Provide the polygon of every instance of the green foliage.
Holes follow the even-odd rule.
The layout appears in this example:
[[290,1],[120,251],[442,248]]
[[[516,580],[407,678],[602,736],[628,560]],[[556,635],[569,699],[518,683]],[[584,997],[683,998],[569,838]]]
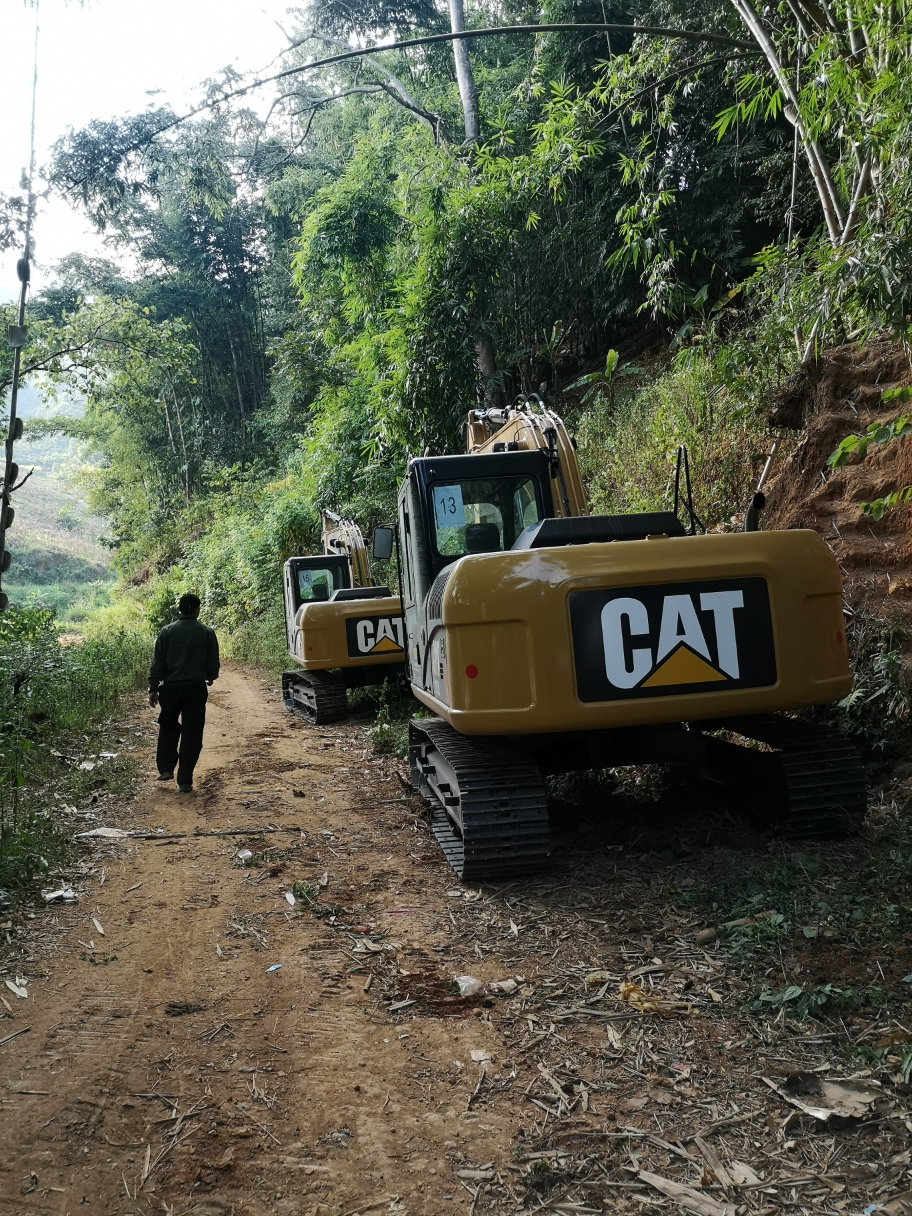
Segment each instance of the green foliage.
[[606,357],[604,370],[587,374],[570,384],[565,391],[569,392],[581,387],[587,387],[582,399],[584,404],[600,393],[606,397],[609,409],[614,406],[616,380],[626,377],[641,374],[644,369],[621,361],[617,351],[610,348]]
[[855,740],[866,759],[883,762],[894,756],[906,737],[912,702],[912,695],[904,669],[903,652],[908,638],[898,622],[885,622],[859,609],[847,624],[848,643],[852,658],[853,688],[846,698],[823,711],[843,733]]
[[392,755],[404,760],[408,755],[408,723],[415,710],[415,703],[400,673],[396,673],[378,685],[370,686],[351,696],[353,705],[369,705],[372,709],[374,718],[369,734],[372,750],[379,755]]
[[849,1011],[863,1007],[881,1007],[884,1003],[883,992],[877,988],[860,989],[842,988],[829,984],[816,986],[808,988],[794,984],[778,991],[764,989],[751,1005],[753,1012],[769,1015],[783,1010],[790,1016],[798,1020],[809,1018],[819,1018],[827,1014]]
[[[902,438],[912,431],[912,417],[904,414],[888,422],[874,422],[868,426],[864,435],[851,434],[843,439],[836,450],[828,456],[827,463],[830,468],[837,469],[846,465],[851,457],[856,456],[859,462],[865,459],[870,442],[883,446],[895,439]],[[861,513],[879,521],[887,512],[912,501],[912,485],[907,485],[873,501],[860,503]],[[881,397],[883,403],[908,401],[912,395],[912,386],[883,391]]]
[[323,885],[319,882],[314,884],[295,882],[292,887],[292,892],[296,898],[304,902],[317,919],[327,919],[339,913],[341,909],[336,905],[320,903],[318,897]]
[[725,521],[746,502],[757,462],[763,450],[764,427],[756,412],[732,402],[730,393],[719,379],[716,363],[707,356],[690,353],[615,405],[605,394],[598,394],[589,410],[581,415],[577,429],[581,468],[589,486],[593,510],[606,513],[670,508],[675,456],[679,444],[687,444],[694,473],[694,496],[697,512],[711,524]]
[[30,783],[45,751],[57,737],[81,728],[110,711],[122,691],[141,685],[151,656],[148,640],[120,629],[85,639],[81,645],[62,646],[58,640],[53,612],[46,608],[10,606],[0,617],[0,886],[22,886],[35,874],[47,871],[51,860],[66,850],[52,817],[35,797]]
[[[883,822],[878,833],[854,840],[851,849],[824,847],[817,853],[782,848],[765,861],[745,863],[741,851],[732,851],[720,867],[720,878],[714,886],[697,894],[709,922],[717,926],[722,956],[734,966],[749,968],[756,980],[763,971],[782,976],[782,986],[764,985],[752,998],[755,1011],[771,1015],[784,1008],[789,1017],[822,1016],[859,1006],[906,1005],[908,998],[906,980],[899,984],[880,972],[870,958],[880,952],[890,953],[905,946],[912,923],[912,832],[905,809]],[[861,967],[868,960],[866,971],[845,973],[844,962],[851,953]],[[829,963],[836,967],[831,975],[819,973]]]
[[27,537],[17,538],[15,548],[15,563],[4,579],[4,585],[10,588],[24,583],[49,586],[60,583],[87,583],[110,581],[112,577],[105,566],[74,553],[58,548],[52,543],[47,543]]
[[35,607],[52,611],[58,628],[68,629],[84,627],[101,610],[110,606],[115,585],[109,578],[105,580],[54,582],[42,581],[38,583],[4,581],[4,586],[8,593],[12,604],[21,608]]
[[261,613],[253,619],[238,626],[221,640],[221,651],[224,657],[251,664],[263,669],[277,678],[289,665],[283,606],[280,602],[273,602]]
[[908,485],[870,502],[860,502],[859,507],[861,513],[877,521],[881,519],[886,513],[900,506],[907,505],[912,499],[912,485]]
[[872,442],[882,446],[894,439],[903,437],[912,431],[912,418],[908,415],[901,415],[887,423],[879,422],[871,423],[863,436],[852,434],[843,439],[838,447],[827,459],[827,465],[831,468],[835,469],[845,466],[853,455],[857,455],[859,462],[865,458],[868,446]]

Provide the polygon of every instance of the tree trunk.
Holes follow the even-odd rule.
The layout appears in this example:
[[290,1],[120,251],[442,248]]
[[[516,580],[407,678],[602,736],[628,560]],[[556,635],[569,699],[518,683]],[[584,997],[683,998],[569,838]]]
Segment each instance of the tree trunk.
[[[477,89],[469,59],[466,40],[455,39],[452,44],[457,78],[464,118],[465,140],[469,143],[477,142],[480,132]],[[449,0],[452,33],[458,33],[465,30],[465,24],[463,0]]]
[[[467,42],[461,39],[455,39],[452,44],[457,78],[464,118],[465,141],[469,144],[477,143],[480,135],[479,110],[477,89],[468,54]],[[497,371],[493,345],[488,335],[481,335],[476,342],[477,369],[484,386],[484,400],[487,408],[496,407],[500,402],[500,395],[492,378]],[[465,31],[464,0],[449,0],[452,33]]]
[[173,386],[171,391],[175,409],[184,461],[183,468],[183,484],[185,499],[188,504],[190,500],[189,465],[186,446],[179,403],[175,392]]
[[730,0],[733,6],[757,43],[768,63],[786,102],[785,115],[796,127],[816,186],[831,242],[838,248],[846,222],[836,188],[825,155],[817,142],[811,138],[802,119],[798,95],[779,57],[769,33],[749,0]]

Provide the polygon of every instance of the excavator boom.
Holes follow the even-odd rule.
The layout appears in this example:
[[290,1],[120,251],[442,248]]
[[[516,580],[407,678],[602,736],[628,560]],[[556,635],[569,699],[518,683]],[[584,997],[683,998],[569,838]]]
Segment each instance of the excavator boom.
[[504,410],[471,410],[467,422],[467,452],[471,455],[482,455],[502,452],[541,451],[547,456],[552,484],[551,491],[553,514],[558,517],[585,516],[590,514],[578,464],[575,446],[561,417],[545,407],[540,398],[534,396],[520,399]]
[[370,568],[363,536],[359,526],[352,521],[345,519],[328,509],[322,509],[321,514],[321,541],[324,554],[345,556],[349,560],[352,587],[368,587],[371,582]]

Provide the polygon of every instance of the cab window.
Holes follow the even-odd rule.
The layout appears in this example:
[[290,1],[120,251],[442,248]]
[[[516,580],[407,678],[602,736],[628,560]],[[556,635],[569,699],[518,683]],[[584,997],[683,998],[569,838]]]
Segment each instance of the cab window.
[[340,571],[332,567],[311,569],[298,569],[298,579],[299,601],[303,603],[326,601],[330,599],[333,593],[343,585]]
[[441,556],[450,557],[509,550],[524,528],[539,521],[542,517],[534,479],[522,477],[497,478],[459,481],[449,484],[436,484],[431,488],[437,553]]

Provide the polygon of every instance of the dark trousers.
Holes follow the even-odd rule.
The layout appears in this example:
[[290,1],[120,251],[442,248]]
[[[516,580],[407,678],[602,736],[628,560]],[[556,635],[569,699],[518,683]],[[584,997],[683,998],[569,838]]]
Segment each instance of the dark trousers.
[[164,685],[159,688],[160,715],[157,754],[157,765],[160,772],[171,772],[178,765],[177,784],[191,784],[194,770],[202,748],[208,690],[205,682],[194,682],[180,684]]

